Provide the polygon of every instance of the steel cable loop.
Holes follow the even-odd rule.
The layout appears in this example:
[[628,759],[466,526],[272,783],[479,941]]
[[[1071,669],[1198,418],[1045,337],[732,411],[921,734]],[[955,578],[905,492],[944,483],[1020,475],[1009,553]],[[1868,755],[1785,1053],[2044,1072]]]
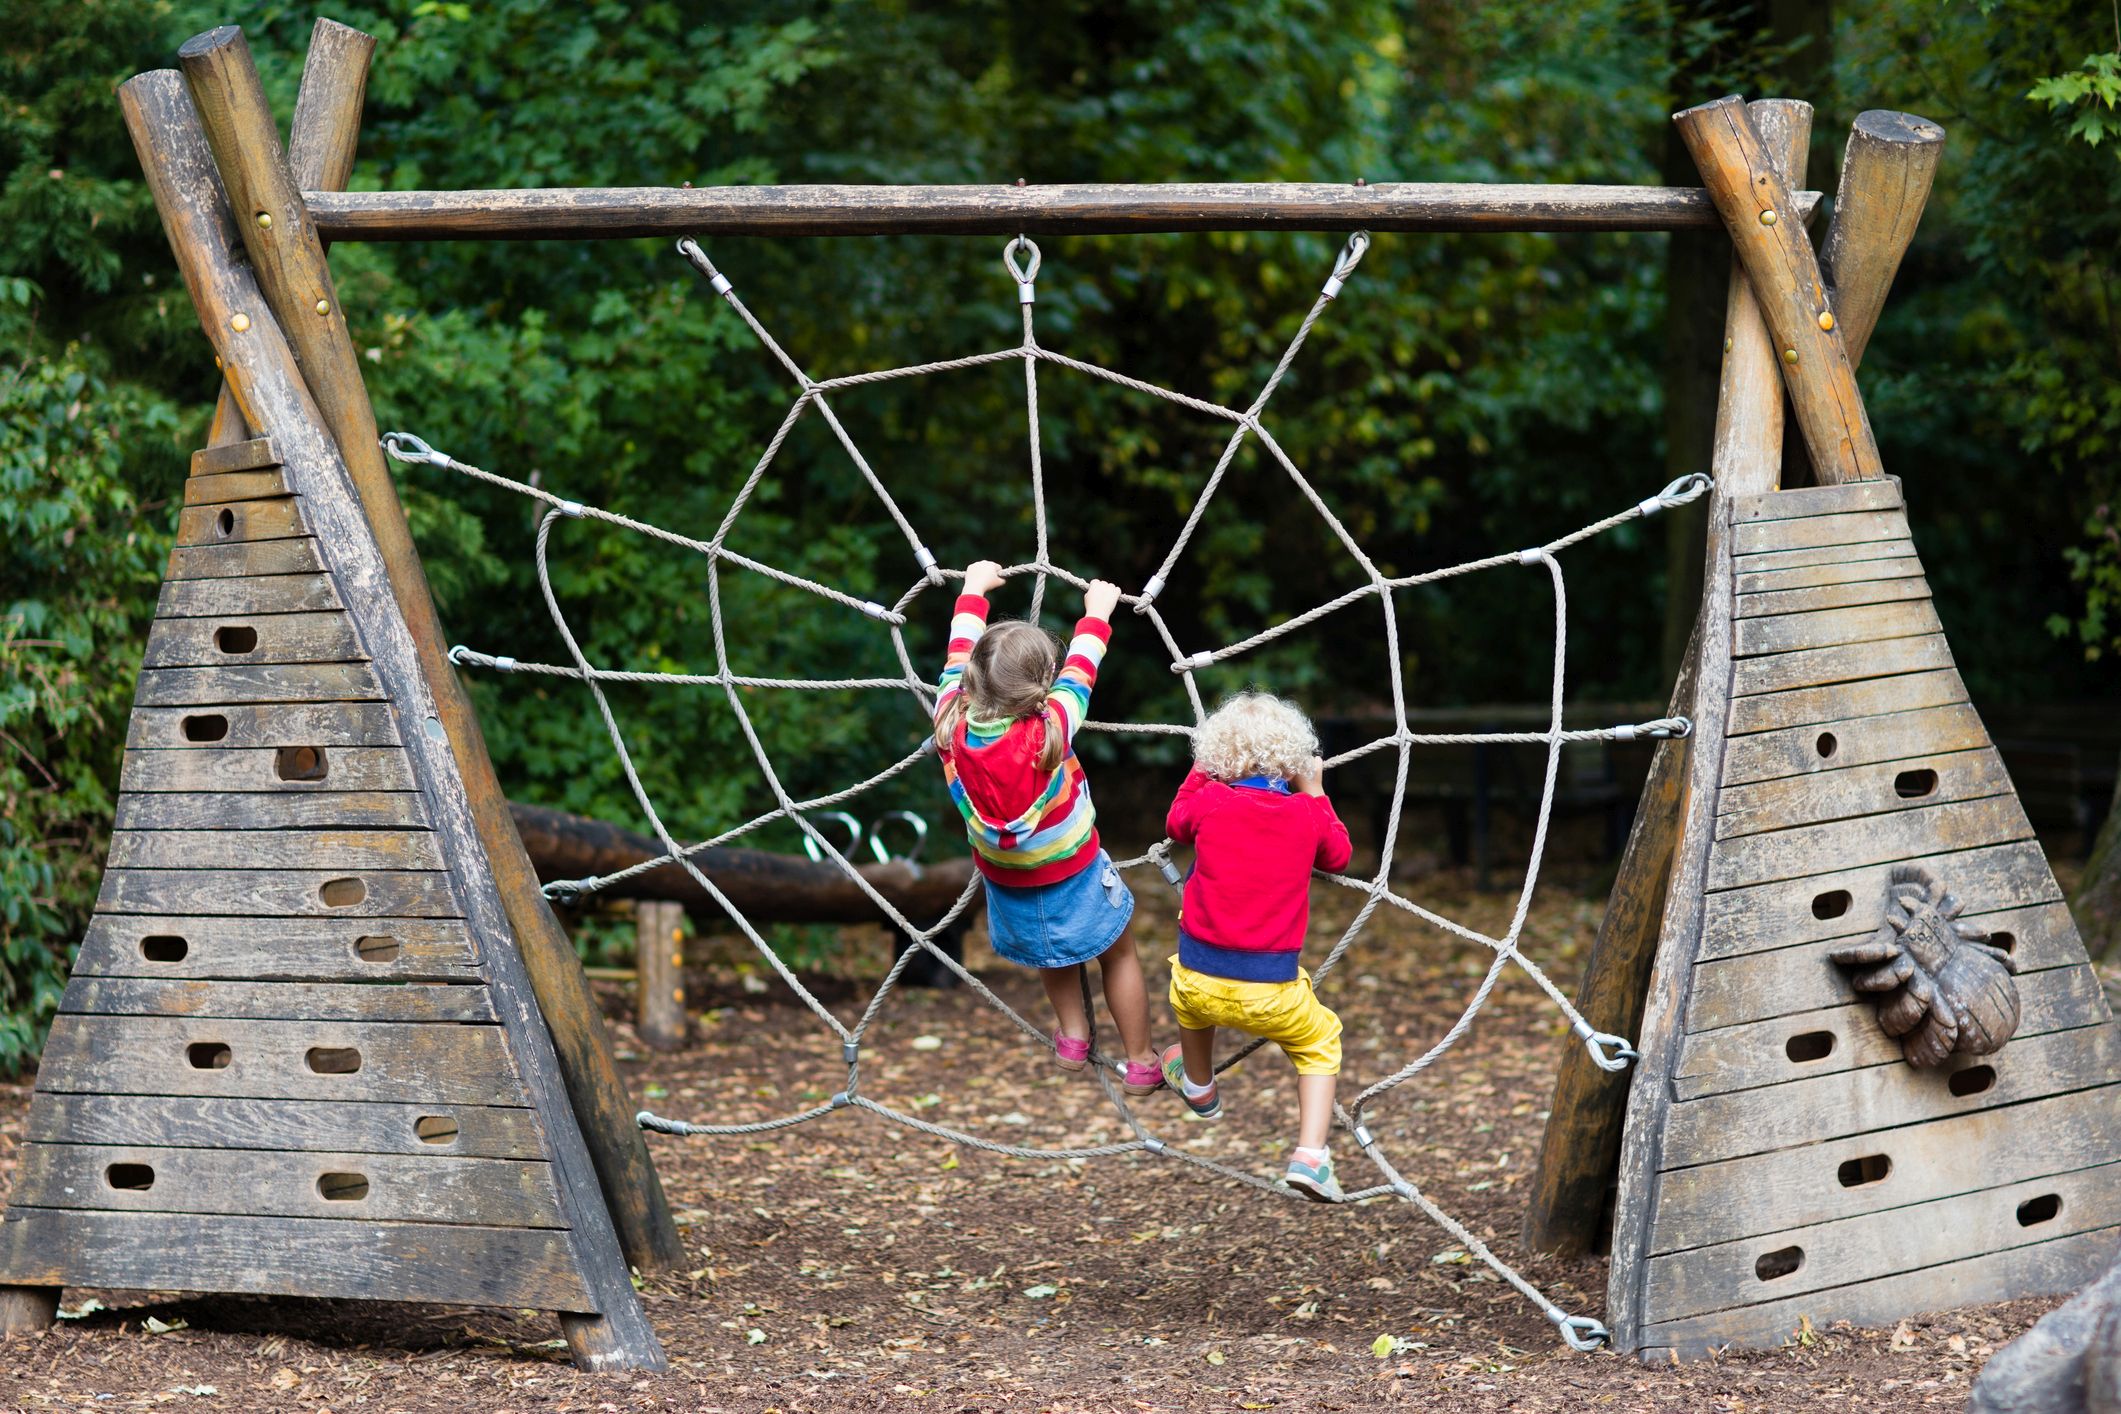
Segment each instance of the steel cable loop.
[[[895,1110],[860,1093],[860,1046],[917,955],[934,959],[1041,1046],[1052,1040],[937,944],[984,888],[977,874],[942,918],[924,929],[907,920],[807,818],[901,776],[935,748],[925,731],[935,692],[916,669],[903,632],[908,610],[919,594],[963,575],[938,566],[823,396],[829,391],[1009,361],[1024,363],[1035,541],[1033,559],[1004,572],[1034,576],[1034,615],[1050,579],[1083,589],[1085,578],[1051,561],[1037,382],[1039,363],[1066,368],[1235,424],[1168,554],[1142,591],[1121,598],[1149,621],[1181,677],[1197,725],[1207,714],[1194,672],[1266,645],[1366,597],[1378,597],[1391,672],[1392,732],[1332,758],[1337,767],[1386,749],[1395,752],[1392,806],[1373,877],[1319,876],[1364,894],[1363,902],[1312,975],[1321,982],[1333,972],[1380,907],[1389,905],[1495,953],[1479,987],[1446,1033],[1406,1066],[1366,1088],[1335,1115],[1386,1181],[1347,1193],[1349,1203],[1394,1195],[1416,1206],[1543,1311],[1575,1349],[1594,1348],[1606,1335],[1597,1321],[1564,1313],[1398,1172],[1365,1122],[1366,1106],[1439,1060],[1470,1029],[1512,961],[1557,1005],[1600,1066],[1616,1070],[1635,1057],[1623,1038],[1596,1032],[1519,945],[1547,845],[1562,748],[1568,742],[1687,735],[1692,725],[1682,717],[1590,729],[1562,727],[1568,610],[1558,552],[1620,525],[1696,499],[1710,487],[1706,476],[1681,477],[1635,505],[1543,545],[1401,577],[1386,577],[1259,418],[1327,307],[1340,295],[1370,242],[1358,231],[1337,256],[1332,272],[1250,405],[1239,412],[1040,347],[1034,317],[1038,247],[1020,236],[1003,256],[1018,284],[1024,336],[1015,348],[822,380],[813,379],[782,349],[693,240],[678,246],[797,385],[798,395],[746,476],[711,540],[701,541],[459,462],[409,433],[389,432],[381,443],[398,460],[435,465],[527,496],[549,507],[536,528],[535,561],[541,592],[573,666],[528,662],[458,646],[450,655],[458,665],[575,679],[590,691],[629,788],[665,853],[611,874],[547,886],[579,896],[673,863],[686,870],[790,988],[841,1040],[847,1085],[826,1104],[769,1120],[721,1125],[692,1123],[640,1112],[642,1127],[675,1135],[748,1136],[794,1127],[844,1108],[861,1109],[914,1131],[997,1155],[1070,1161],[1140,1152],[1170,1158],[1261,1191],[1298,1198],[1283,1185],[1174,1146],[1149,1131],[1116,1082],[1120,1061],[1099,1051],[1087,965],[1081,978],[1094,1074],[1132,1141],[1079,1147],[1009,1145]],[[1185,655],[1154,601],[1185,552],[1245,438],[1252,435],[1363,572],[1366,582],[1308,611],[1221,649]],[[1545,732],[1414,733],[1409,722],[1394,591],[1513,564],[1545,568],[1553,587],[1555,625],[1548,728]],[[1547,757],[1530,859],[1504,936],[1492,938],[1396,894],[1389,881],[1414,747],[1473,743],[1544,744]],[[785,818],[908,939],[851,1028],[811,993],[693,860],[699,853]],[[641,672],[592,666],[573,633],[550,579],[549,543],[553,522],[561,518],[599,520],[694,550],[707,558],[715,671],[701,674]],[[799,418],[814,406],[913,549],[923,575],[889,608],[738,554],[725,544]],[[681,846],[664,827],[602,688],[608,682],[721,688],[775,807],[701,843]],[[922,716],[923,743],[880,773],[837,792],[797,801],[784,787],[738,690],[904,690]],[[856,609],[887,626],[901,677],[777,678],[737,674],[730,667],[719,574],[723,562]],[[1115,866],[1129,871],[1154,863],[1175,888],[1183,882],[1166,841]],[[1195,727],[1180,724],[1089,721],[1085,730],[1190,736]],[[1216,1068],[1226,1070],[1264,1043],[1254,1039]]]

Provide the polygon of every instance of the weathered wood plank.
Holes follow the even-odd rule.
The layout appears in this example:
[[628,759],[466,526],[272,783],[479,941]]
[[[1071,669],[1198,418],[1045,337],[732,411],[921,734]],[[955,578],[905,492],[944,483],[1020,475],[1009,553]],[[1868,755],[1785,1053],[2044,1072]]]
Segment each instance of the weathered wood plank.
[[[2110,1084],[2121,1071],[2121,1026],[2105,1025],[2025,1038],[1988,1057],[1955,1056],[1941,1068],[1919,1071],[1907,1065],[1883,1065],[1676,1103],[1669,1108],[1663,1166],[1674,1169],[1874,1132]],[[1985,1067],[1995,1075],[1989,1088],[1961,1096],[1951,1092],[1953,1076]]]
[[2012,785],[1999,754],[1992,747],[1724,788],[1718,797],[1717,839],[2009,793]]
[[96,1287],[375,1299],[577,1311],[595,1304],[576,1273],[569,1235],[563,1230],[455,1226],[431,1223],[358,1224],[317,1219],[101,1212],[13,1208],[0,1226],[0,1274],[13,1280]]
[[23,1147],[12,1202],[32,1208],[300,1217],[342,1221],[405,1221],[517,1228],[564,1227],[548,1163],[444,1156],[31,1143]]
[[190,464],[190,476],[196,478],[248,471],[280,465],[269,437],[259,437],[226,445],[205,448],[192,454]]
[[[1699,960],[1769,950],[1829,937],[1870,932],[1882,912],[1887,882],[1895,861],[1883,861],[1856,868],[1710,894],[1705,898]],[[1974,913],[2043,904],[2062,897],[2037,843],[2031,840],[1925,858],[1925,866]]]
[[534,1112],[526,1108],[333,1100],[315,1101],[170,1096],[76,1095],[39,1091],[33,1098],[24,1138],[38,1142],[180,1146],[205,1149],[325,1151],[534,1160],[544,1157]]
[[[1886,1327],[1906,1316],[2018,1298],[2069,1293],[2095,1279],[2112,1261],[2121,1241],[2121,1228],[2109,1228],[1835,1289],[1831,1296],[1833,1317],[1859,1326]],[[1803,1318],[1826,1310],[1823,1296],[1805,1295],[1645,1327],[1639,1356],[1645,1363],[1661,1365],[1674,1354],[1684,1359],[1703,1356],[1730,1345],[1771,1346],[1795,1335]]]
[[1913,710],[1829,719],[1813,724],[1746,735],[1729,741],[1724,758],[1724,788],[1787,776],[1843,769],[1860,765],[1987,747],[1991,743],[1975,708],[1963,703]]
[[180,512],[176,540],[180,546],[199,546],[298,538],[311,535],[297,496],[278,499],[236,502],[212,506],[188,506]]
[[487,988],[477,985],[382,984],[365,979],[360,983],[212,981],[143,977],[115,978],[76,975],[70,980],[58,1008],[64,1012],[105,1015],[146,1015],[228,1019],[493,1023],[500,1021]]
[[[1682,1101],[1879,1065],[1904,1063],[1902,1043],[1879,1029],[1873,1003],[1847,990],[1836,1006],[1690,1034],[1683,1042],[1673,1084],[1675,1099]],[[2010,1046],[2036,1035],[2103,1024],[2111,1018],[2098,979],[2086,963],[2025,974],[2017,980],[2022,1006],[2021,1020]],[[1791,1060],[1787,1047],[1796,1037],[1827,1037],[1828,1053],[1812,1061]]]
[[1923,600],[1737,620],[1734,626],[1735,656],[1742,657],[1940,633],[1942,629],[1931,601]]
[[1829,514],[1898,509],[1904,504],[1898,479],[1884,478],[1877,480],[1783,490],[1733,497],[1732,514],[1733,524],[1802,518]]
[[275,468],[203,476],[193,475],[184,486],[184,504],[188,506],[213,505],[233,502],[287,497],[290,493],[279,470]]
[[174,547],[164,576],[169,580],[182,580],[315,573],[327,568],[314,538],[186,546]]
[[1736,589],[1741,596],[1785,591],[1794,589],[1923,576],[1924,571],[1919,557],[1911,554],[1892,558],[1869,558],[1737,574]]
[[135,698],[135,706],[166,706],[253,702],[384,700],[385,694],[370,663],[331,663],[150,669],[139,674]]
[[[38,1088],[55,1093],[193,1095],[239,1098],[382,1101],[430,1105],[508,1105],[520,1102],[523,1092],[501,1026],[99,1016],[64,1013],[55,1018],[40,1065]],[[313,1067],[356,1064],[358,1070],[318,1070]]]
[[333,703],[318,704],[220,705],[167,709],[136,706],[131,718],[127,744],[130,748],[224,749],[294,746],[329,747],[384,747],[402,744],[393,711],[388,703]]
[[1820,262],[1851,363],[1859,364],[1901,260],[1915,232],[1942,153],[1945,135],[1941,126],[1915,115],[1885,110],[1868,110],[1857,116],[1846,145],[1831,223],[1820,245]]
[[[1753,695],[1733,702],[1731,729],[1734,736],[1776,731],[1813,724],[1830,724],[1849,717],[1879,718],[1888,714],[1912,713],[1924,708],[1947,706],[1968,701],[1966,686],[1954,667]],[[1838,749],[1831,757],[1818,757],[1822,765],[1839,759]],[[1811,739],[1816,757],[1818,737]],[[1924,643],[1932,640],[1914,639],[1909,642]]]
[[1742,576],[1840,564],[1853,564],[1912,557],[1918,552],[1909,538],[1867,542],[1755,553],[1735,562],[1735,573]]
[[[1852,929],[1845,935],[1767,952],[1703,961],[1695,966],[1687,1023],[1689,1031],[1701,1031],[1834,1005],[1849,995],[1847,971],[1832,962],[1828,953],[1868,933],[1867,917],[1853,912],[1838,921]],[[2058,902],[2018,908],[1965,913],[1961,917],[2007,939],[2016,966],[2027,973],[2078,962],[2084,955],[2066,906]]]
[[418,980],[465,981],[480,977],[473,937],[464,921],[419,918],[313,919],[97,914],[90,920],[74,969],[75,976],[136,976],[293,981],[393,982]]
[[62,1289],[56,1286],[0,1285],[0,1338],[44,1331],[55,1323]]
[[184,830],[349,829],[370,828],[426,829],[431,823],[424,797],[416,792],[363,792],[337,791],[307,793],[219,792],[125,793],[117,801],[115,830]]
[[1736,572],[1744,573],[1772,567],[1750,563],[1752,557],[1776,552],[1912,541],[1904,510],[1850,511],[1785,520],[1758,521],[1734,527],[1733,542]]
[[1946,637],[1939,634],[1925,637],[1903,638],[1863,644],[1806,650],[1746,659],[1734,665],[1734,693],[1739,697],[1954,667],[1954,663]]
[[2121,1160],[2121,1139],[2111,1121],[2121,1088],[2109,1086],[1889,1131],[1674,1171],[1664,1176],[1649,1248],[1656,1254],[1796,1229],[1867,1213],[1909,1209],[1911,1205]]
[[157,619],[150,628],[143,664],[147,668],[329,662],[366,658],[350,616],[344,613],[274,613],[221,618]]
[[1918,574],[1913,576],[1886,578],[1740,594],[1736,604],[1736,616],[1741,619],[1894,602],[1930,599],[1931,595],[1926,578]]
[[1712,855],[1707,884],[1711,890],[1733,890],[1785,880],[1800,880],[1857,866],[1925,858],[2034,838],[2033,829],[2014,793],[1740,836],[1719,842]]
[[321,776],[318,765],[305,758],[283,758],[279,750],[268,748],[206,748],[179,750],[127,749],[121,769],[120,788],[124,791],[410,791],[418,788],[404,749],[390,747],[325,748],[321,754]]
[[205,829],[189,830],[121,831],[113,833],[107,868],[165,870],[284,869],[337,870],[440,870],[448,867],[435,833],[416,830],[340,830],[234,831]]
[[[226,869],[210,870],[113,868],[106,870],[96,906],[98,910],[121,913],[217,913],[303,917],[457,917],[462,913],[447,872],[362,869]],[[327,902],[327,898],[344,898],[344,903]]]
[[[1645,1283],[1654,1309],[1671,1318],[1685,1318],[1766,1299],[1783,1299],[1880,1278],[2121,1225],[2121,1175],[2109,1164],[1936,1200],[1908,1209],[1842,1219],[1801,1230],[1739,1240],[1652,1258]],[[1755,1274],[1755,1264],[1772,1253],[1793,1248],[1803,1253],[1798,1269],[1765,1280]],[[2059,1198],[2060,1211],[2029,1226],[2019,1216],[2021,1206],[2045,1198]]]
[[328,574],[311,574],[166,581],[159,592],[156,614],[160,618],[223,617],[262,614],[340,610],[344,607]]

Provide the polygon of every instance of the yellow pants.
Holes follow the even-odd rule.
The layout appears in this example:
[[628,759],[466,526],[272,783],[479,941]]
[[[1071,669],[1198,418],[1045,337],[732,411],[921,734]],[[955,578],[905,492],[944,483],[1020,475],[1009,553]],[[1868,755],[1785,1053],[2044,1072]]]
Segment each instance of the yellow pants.
[[1298,979],[1287,982],[1259,982],[1222,978],[1189,970],[1173,956],[1169,1000],[1178,1024],[1189,1031],[1228,1027],[1277,1043],[1288,1055],[1299,1075],[1336,1075],[1340,1072],[1342,1024],[1336,1013],[1316,999],[1308,970],[1300,968]]

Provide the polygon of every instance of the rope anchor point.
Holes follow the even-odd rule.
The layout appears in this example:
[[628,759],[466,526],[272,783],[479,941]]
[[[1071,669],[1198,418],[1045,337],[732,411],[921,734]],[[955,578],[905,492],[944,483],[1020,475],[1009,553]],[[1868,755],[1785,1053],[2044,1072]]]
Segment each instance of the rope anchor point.
[[1578,1353],[1592,1353],[1610,1344],[1610,1334],[1604,1324],[1592,1318],[1557,1313],[1550,1316],[1555,1322],[1567,1344]]
[[1579,1022],[1574,1029],[1583,1041],[1594,1063],[1607,1073],[1617,1073],[1625,1070],[1641,1056],[1625,1038],[1609,1033],[1594,1031],[1587,1022]]

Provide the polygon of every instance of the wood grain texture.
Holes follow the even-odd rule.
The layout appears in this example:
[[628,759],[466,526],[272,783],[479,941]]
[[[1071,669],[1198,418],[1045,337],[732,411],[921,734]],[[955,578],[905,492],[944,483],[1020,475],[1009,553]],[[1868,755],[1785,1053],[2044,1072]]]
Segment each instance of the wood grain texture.
[[1904,510],[1855,510],[1789,519],[1757,521],[1737,528],[1733,543],[1738,559],[1735,567],[1741,574],[1770,566],[1750,564],[1751,557],[1783,552],[1870,545],[1882,542],[1912,542]]
[[234,576],[266,576],[320,572],[326,567],[314,539],[298,539],[188,546],[178,545],[172,550],[164,578],[171,580],[207,579]]
[[385,693],[371,666],[364,662],[322,664],[268,665],[229,664],[225,666],[143,670],[136,684],[135,706],[207,705],[224,703],[383,700]]
[[193,475],[184,485],[184,505],[189,506],[211,505],[231,502],[286,497],[289,493],[277,467],[267,470],[236,472],[206,476]]
[[394,1300],[579,1311],[591,1300],[574,1268],[568,1233],[548,1229],[492,1228],[423,1223],[356,1223],[299,1218],[99,1212],[23,1208],[0,1224],[0,1274],[12,1280],[103,1287]]
[[373,36],[332,20],[319,18],[313,27],[290,129],[288,159],[294,181],[302,188],[338,192],[347,188],[355,160],[360,122],[371,60],[377,41]]
[[[296,917],[459,917],[462,911],[447,872],[340,868],[193,869],[111,868],[106,870],[96,905],[99,911],[118,913],[186,913]],[[353,881],[347,887],[351,902],[325,902],[344,881]]]
[[472,1023],[492,1025],[500,1020],[485,987],[476,985],[385,984],[371,979],[350,983],[168,980],[148,977],[114,978],[78,976],[71,980],[61,1000],[60,1011],[102,1015],[157,1015],[239,1019]]
[[[180,1146],[212,1150],[304,1150],[536,1160],[544,1155],[533,1111],[523,1108],[414,1103],[113,1095],[75,1095],[40,1091],[33,1099],[24,1137],[34,1142]],[[424,1138],[421,1121],[430,1121]]]
[[1782,880],[1800,881],[1854,867],[1933,857],[2034,838],[2032,827],[2014,793],[1893,812],[1860,819],[1848,819],[1740,836],[1719,844],[1707,878],[1710,890],[1741,890]]
[[224,445],[216,445],[194,452],[190,461],[190,476],[194,478],[209,477],[278,467],[279,459],[269,437],[256,437]]
[[275,748],[218,748],[209,746],[184,749],[127,749],[121,768],[120,787],[123,791],[235,792],[246,791],[292,792],[409,791],[417,789],[408,755],[402,747],[364,747],[324,748],[322,776],[315,779],[291,779],[282,775],[280,755]]
[[274,613],[194,619],[158,619],[151,625],[143,659],[144,668],[334,662],[366,657],[349,615],[342,613]]
[[1741,593],[1736,611],[1740,619],[1902,601],[1927,599],[1931,597],[1926,579],[1918,573],[1904,576],[1761,592]]
[[1746,659],[1734,667],[1734,695],[1740,697],[1951,667],[1955,664],[1944,634],[1806,650]]
[[[1818,732],[1808,745],[1822,767],[1846,762],[1838,746],[1842,735],[1833,725],[1846,717],[1877,719],[1888,714],[1910,715],[1922,709],[1966,703],[1968,692],[1956,668],[1946,668],[1747,696],[1734,702],[1731,726],[1734,735],[1767,733],[1823,725],[1832,735],[1836,746],[1829,755],[1820,756]],[[1905,654],[1882,654],[1905,662],[1931,652],[1924,648]],[[1904,641],[1934,644],[1942,635]],[[1869,652],[1879,645],[1864,642],[1857,651]],[[1876,749],[1895,750],[1889,743],[1879,743]]]
[[193,830],[426,829],[432,824],[424,797],[416,791],[322,791],[301,793],[145,792],[122,794],[116,806],[114,830]]
[[1910,556],[1917,553],[1910,538],[1892,540],[1875,540],[1778,550],[1762,550],[1749,555],[1737,565],[1737,571],[1742,575],[1804,567]]
[[[478,960],[468,926],[461,920],[394,917],[355,919],[253,918],[183,914],[139,915],[98,914],[89,922],[74,970],[75,976],[126,976],[332,982],[466,981],[479,978]],[[181,946],[164,941],[150,950],[144,942],[149,939],[176,939]]]
[[277,831],[167,830],[114,832],[107,868],[170,870],[294,869],[362,871],[379,869],[441,870],[447,867],[436,837],[431,831],[316,829]]
[[[108,1016],[62,1013],[55,1019],[41,1063],[38,1088],[42,1091],[99,1095],[184,1095],[243,1098],[394,1102],[421,1105],[509,1106],[523,1094],[501,1026]],[[317,1073],[308,1058],[317,1049],[358,1051],[360,1069],[351,1073]],[[201,1069],[191,1052],[194,1046],[227,1048],[223,1065]]]
[[179,547],[232,544],[301,537],[311,534],[297,497],[284,497],[275,499],[237,502],[218,505],[190,505],[180,512],[175,542]]
[[[2011,782],[1998,753],[1992,748],[1968,751],[1725,788],[1720,797],[1716,834],[1721,839],[1773,830],[2011,793]],[[1911,772],[1934,772],[1934,785],[1918,794],[1902,794],[1927,785],[1926,778],[1909,779]]]
[[1733,523],[1739,525],[1869,510],[1894,510],[1905,505],[1899,481],[1894,477],[1872,481],[1807,487],[1734,497],[1732,509]]
[[[1650,1245],[1659,1254],[1890,1210],[1911,1218],[1911,1205],[2108,1163],[2121,1157],[2112,1125],[2103,1122],[2121,1100],[2121,1090],[2109,1086],[1951,1118],[1902,1130],[1854,1137],[1681,1170],[1666,1175]],[[1850,1186],[1840,1181],[1841,1167],[1867,1158],[1888,1160],[1884,1177]]]
[[1739,619],[1734,626],[1736,638],[1734,650],[1739,658],[1939,633],[1943,631],[1932,603],[1926,599],[1912,602],[1876,604],[1847,608]]
[[159,592],[156,617],[227,617],[259,614],[333,611],[345,608],[328,574],[271,575],[165,582]]
[[[291,746],[340,747],[344,748],[397,746],[402,742],[388,703],[336,703],[254,705],[220,704],[174,708],[137,707],[131,716],[127,744],[130,748],[227,749]],[[221,733],[205,740],[194,739],[215,732]]]
[[[978,186],[766,186],[703,188],[599,188],[347,193],[313,190],[302,193],[321,235],[328,240],[611,239],[653,236],[844,236],[896,234],[1147,234],[1195,230],[1556,231],[1709,229],[1720,223],[1708,194],[1693,188],[1445,183],[1322,184],[1318,183],[1220,184],[1165,183],[1132,185]],[[1819,194],[1804,191],[1792,203],[1801,215],[1815,208]]]
[[1780,171],[1743,101],[1734,95],[1676,113],[1673,119],[1731,236],[1777,350],[1784,355],[1783,371],[1799,429],[1822,484],[1879,479],[1884,472],[1846,349],[1837,331],[1821,327],[1820,315],[1831,313],[1825,283],[1803,224]]
[[[1725,786],[1989,746],[1990,742],[1977,713],[1970,705],[1960,703],[1845,718],[1827,718],[1802,726],[1760,732],[1733,739],[1726,753]],[[1845,690],[1855,697],[1858,687],[1869,702],[1888,705],[1906,689],[1888,686],[1900,679],[1883,679],[1874,691],[1868,682]],[[1832,736],[1831,751],[1826,751],[1822,736]]]
[[[446,1156],[31,1143],[23,1147],[11,1203],[32,1208],[300,1217],[332,1221],[403,1221],[515,1228],[564,1227],[548,1163]],[[358,1190],[348,1177],[366,1182],[358,1197],[325,1197]],[[115,1186],[109,1171],[120,1164],[119,1179],[132,1186]]]
[[1919,559],[1911,553],[1895,558],[1870,558],[1767,571],[1739,573],[1735,587],[1740,595],[1752,595],[1815,587],[1921,576],[1923,572]]
[[683,985],[683,909],[675,903],[644,899],[636,904],[636,1030],[643,1043],[657,1050],[677,1049],[685,1044],[688,1028]]
[[1831,221],[1820,247],[1820,264],[1852,367],[1860,364],[1902,258],[1916,231],[1943,149],[1946,134],[1938,124],[1912,114],[1871,109],[1857,115],[1847,143]]
[[56,1321],[61,1288],[57,1286],[0,1285],[0,1339],[11,1335],[32,1333],[46,1329]]

